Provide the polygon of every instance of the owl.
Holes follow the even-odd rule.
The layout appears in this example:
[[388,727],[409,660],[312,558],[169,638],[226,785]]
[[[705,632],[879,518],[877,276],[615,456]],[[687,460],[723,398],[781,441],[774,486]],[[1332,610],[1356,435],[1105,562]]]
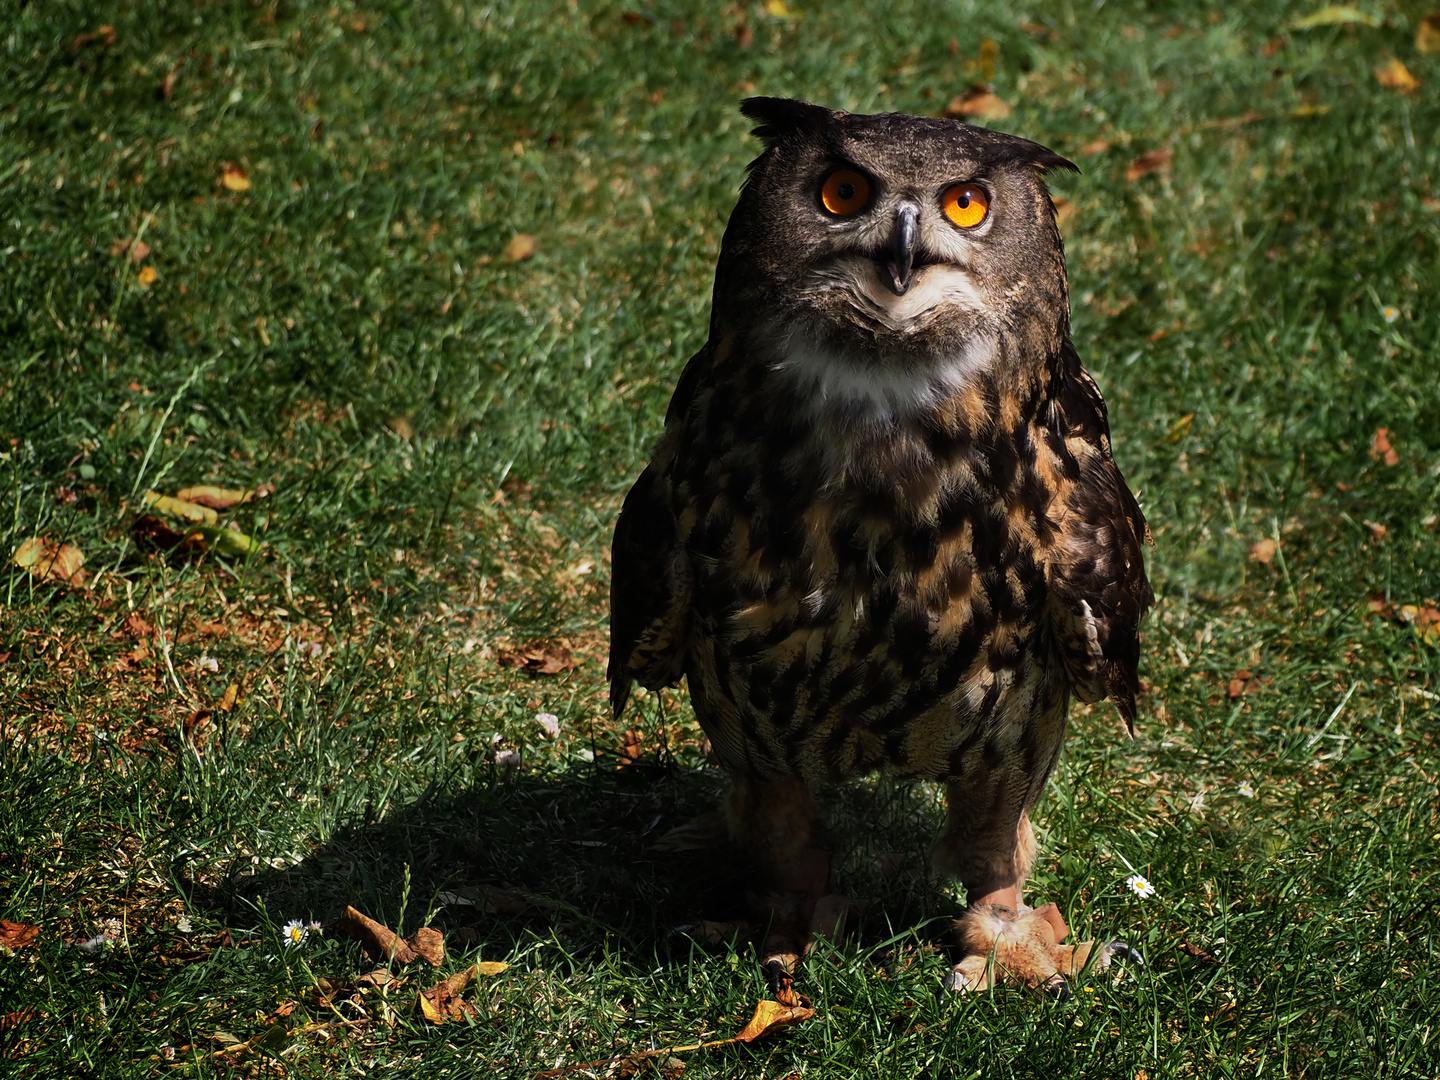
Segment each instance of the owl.
[[[1142,561],[1148,526],[1112,455],[1105,402],[1071,342],[1065,261],[1045,172],[1076,167],[1040,144],[963,123],[898,114],[853,115],[794,100],[751,98],[741,104],[765,150],[751,165],[718,256],[708,340],[681,373],[653,457],[626,497],[614,531],[608,679],[615,716],[623,712],[634,681],[652,690],[686,681],[698,720],[732,783],[726,810],[732,840],[754,854],[775,891],[804,878],[818,851],[814,785],[875,773],[944,785],[948,811],[934,860],[964,885],[968,903],[957,929],[964,957],[945,982],[958,991],[990,984],[997,970],[1022,983],[1059,989],[1083,966],[1134,953],[1124,943],[1060,945],[1068,932],[1054,903],[1027,909],[1021,891],[1037,852],[1029,815],[1061,753],[1069,701],[1111,699],[1133,734],[1140,622],[1153,599]],[[794,949],[774,953],[773,963],[793,963]]]

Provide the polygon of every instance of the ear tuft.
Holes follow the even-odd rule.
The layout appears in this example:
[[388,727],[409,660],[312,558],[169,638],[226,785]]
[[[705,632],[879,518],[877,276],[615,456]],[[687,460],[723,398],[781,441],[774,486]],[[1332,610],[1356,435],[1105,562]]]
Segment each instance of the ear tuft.
[[794,132],[802,130],[811,130],[832,119],[835,114],[828,109],[799,100],[771,97],[753,97],[742,100],[740,107],[742,114],[757,123],[751,132],[766,145],[767,149]]
[[1041,153],[1031,159],[1032,164],[1043,174],[1056,169],[1065,170],[1078,174],[1082,171],[1074,162],[1046,148],[1040,147]]

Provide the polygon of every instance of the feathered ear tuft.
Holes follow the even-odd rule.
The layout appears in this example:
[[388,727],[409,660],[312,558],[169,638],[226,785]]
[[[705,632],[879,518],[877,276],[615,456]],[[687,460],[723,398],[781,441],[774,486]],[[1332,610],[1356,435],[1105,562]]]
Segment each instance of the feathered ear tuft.
[[1074,162],[1046,148],[1040,147],[1041,153],[1031,158],[1031,163],[1043,174],[1054,169],[1066,170],[1078,174],[1082,171]]
[[831,119],[834,115],[831,110],[799,100],[770,97],[753,97],[742,100],[740,107],[742,114],[757,123],[751,132],[766,145],[767,149],[795,131],[814,128]]

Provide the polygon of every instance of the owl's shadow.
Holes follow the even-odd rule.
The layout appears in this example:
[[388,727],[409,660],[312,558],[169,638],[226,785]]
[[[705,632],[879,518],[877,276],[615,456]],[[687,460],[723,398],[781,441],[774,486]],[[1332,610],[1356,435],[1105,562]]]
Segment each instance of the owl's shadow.
[[[298,864],[233,878],[209,890],[194,886],[191,897],[238,923],[251,922],[260,903],[276,924],[291,919],[333,921],[350,905],[390,926],[432,925],[444,932],[453,950],[475,948],[491,959],[552,937],[572,956],[616,950],[647,966],[687,960],[697,924],[727,926],[753,914],[756,870],[744,853],[724,843],[677,845],[672,829],[694,834],[696,821],[716,821],[727,783],[719,769],[642,761],[620,769],[608,764],[549,774],[495,772],[488,781],[452,796],[430,796],[349,825]],[[923,790],[881,781],[848,785],[821,793],[835,852],[833,881],[841,891],[875,900],[853,932],[860,942],[879,940],[936,914],[957,914],[961,905],[930,874],[924,860],[940,810]],[[709,948],[726,948],[712,932]]]

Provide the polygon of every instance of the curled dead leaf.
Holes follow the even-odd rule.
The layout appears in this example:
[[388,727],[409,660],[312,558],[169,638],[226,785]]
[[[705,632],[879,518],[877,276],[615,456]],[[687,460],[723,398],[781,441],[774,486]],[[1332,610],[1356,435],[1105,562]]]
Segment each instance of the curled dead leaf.
[[1174,153],[1172,148],[1160,148],[1140,155],[1129,162],[1125,174],[1126,181],[1134,182],[1148,175],[1155,174],[1168,174],[1171,168]]
[[222,510],[266,496],[273,491],[272,485],[263,485],[249,489],[230,489],[207,485],[202,485],[179,490],[175,497],[178,501],[216,510]]
[[777,1001],[761,1000],[757,1005],[753,1016],[745,1028],[734,1037],[734,1041],[750,1043],[774,1031],[802,1022],[815,1014],[814,1008],[802,1004],[790,1005],[783,1004]]
[[0,920],[0,945],[13,950],[32,944],[38,936],[41,928],[37,925],[5,920]]
[[218,513],[210,507],[164,495],[148,490],[142,496],[141,505],[158,512],[199,524],[213,525],[218,523]]
[[1242,670],[1235,673],[1229,681],[1227,688],[1227,697],[1231,700],[1236,700],[1246,695],[1260,691],[1264,686],[1267,680],[1256,676],[1247,670]]
[[547,675],[564,673],[573,670],[578,666],[570,650],[561,646],[549,645],[541,643],[533,643],[518,650],[504,650],[497,652],[496,660],[503,665],[520,667],[537,674]]
[[538,247],[536,237],[530,234],[516,234],[506,245],[503,254],[505,261],[515,263],[528,259],[536,253]]
[[226,689],[217,707],[218,710],[227,713],[233,710],[238,701],[239,689],[238,685],[231,683]]
[[1327,5],[1309,15],[1296,19],[1289,24],[1291,29],[1300,30],[1316,28],[1324,26],[1355,24],[1370,26],[1377,26],[1381,23],[1377,17],[1367,14],[1347,5]]
[[35,580],[84,587],[87,576],[83,570],[84,556],[80,549],[71,545],[63,544],[48,537],[32,537],[21,544],[12,557],[12,562],[17,566],[28,571]]
[[1422,84],[1397,57],[1388,57],[1373,68],[1373,73],[1380,85],[1400,93],[1414,94]]
[[474,1007],[464,1000],[461,995],[468,986],[475,981],[479,973],[478,965],[473,965],[441,981],[428,989],[417,991],[417,1009],[427,1021],[439,1025],[450,1020],[461,1019],[474,1014]]
[[404,965],[419,957],[434,966],[439,966],[444,958],[443,935],[437,930],[428,927],[422,928],[403,940],[387,927],[348,905],[345,912],[335,926],[334,934],[356,940],[372,959],[391,960]]
[[642,757],[642,734],[637,730],[628,730],[622,737],[622,741],[618,751],[619,762],[617,768],[632,765]]
[[77,53],[89,46],[96,45],[107,47],[114,45],[117,40],[117,34],[113,25],[103,25],[93,32],[82,33],[73,38],[70,49],[72,53]]
[[964,93],[955,97],[946,107],[944,116],[954,119],[977,119],[987,122],[1002,119],[1011,113],[1011,106],[984,86],[975,86]]

